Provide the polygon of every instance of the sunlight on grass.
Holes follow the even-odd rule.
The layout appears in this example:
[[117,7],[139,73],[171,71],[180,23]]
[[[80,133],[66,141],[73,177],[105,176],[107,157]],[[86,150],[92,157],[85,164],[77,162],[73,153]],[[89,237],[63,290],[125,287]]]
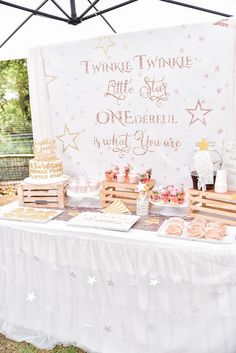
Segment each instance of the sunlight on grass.
[[20,343],[10,340],[6,338],[2,335],[0,335],[0,353],[87,353],[80,349],[72,346],[68,347],[57,346],[52,350],[41,350],[36,348],[30,344],[29,344],[25,342]]

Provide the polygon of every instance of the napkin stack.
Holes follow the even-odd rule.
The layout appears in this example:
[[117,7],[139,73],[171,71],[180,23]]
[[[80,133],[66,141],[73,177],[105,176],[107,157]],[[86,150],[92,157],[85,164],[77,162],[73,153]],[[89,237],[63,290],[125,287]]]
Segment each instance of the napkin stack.
[[122,200],[118,199],[117,198],[114,202],[107,207],[101,210],[101,212],[106,213],[126,213],[131,214],[130,210],[128,209]]

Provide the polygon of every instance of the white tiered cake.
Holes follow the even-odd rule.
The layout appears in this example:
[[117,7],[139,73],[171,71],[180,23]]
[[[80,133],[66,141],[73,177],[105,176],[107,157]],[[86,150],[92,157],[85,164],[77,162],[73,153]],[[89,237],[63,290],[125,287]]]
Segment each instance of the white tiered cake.
[[35,180],[41,181],[50,180],[56,178],[62,177],[63,173],[63,165],[61,160],[57,158],[56,153],[56,147],[55,140],[47,138],[41,141],[34,142],[34,158],[29,161],[29,174],[31,179],[37,181]]

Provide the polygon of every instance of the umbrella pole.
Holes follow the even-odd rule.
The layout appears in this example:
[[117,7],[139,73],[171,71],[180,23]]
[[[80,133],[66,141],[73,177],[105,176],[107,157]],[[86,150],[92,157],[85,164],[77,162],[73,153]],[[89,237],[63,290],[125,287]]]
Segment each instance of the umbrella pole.
[[71,17],[74,21],[75,20],[77,19],[77,15],[76,10],[75,0],[70,0],[71,10]]

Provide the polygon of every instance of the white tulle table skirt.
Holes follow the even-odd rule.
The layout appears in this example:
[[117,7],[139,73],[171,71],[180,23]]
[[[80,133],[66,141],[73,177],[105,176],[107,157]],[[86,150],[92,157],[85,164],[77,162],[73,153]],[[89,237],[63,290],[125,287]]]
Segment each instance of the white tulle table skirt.
[[103,353],[236,353],[236,245],[203,244],[159,238],[154,233],[136,230],[128,233],[76,229],[67,227],[64,222],[54,221],[48,225],[42,226],[0,221],[0,331],[14,340],[25,340],[40,348],[50,348],[59,343],[67,345],[72,344],[90,352]]

